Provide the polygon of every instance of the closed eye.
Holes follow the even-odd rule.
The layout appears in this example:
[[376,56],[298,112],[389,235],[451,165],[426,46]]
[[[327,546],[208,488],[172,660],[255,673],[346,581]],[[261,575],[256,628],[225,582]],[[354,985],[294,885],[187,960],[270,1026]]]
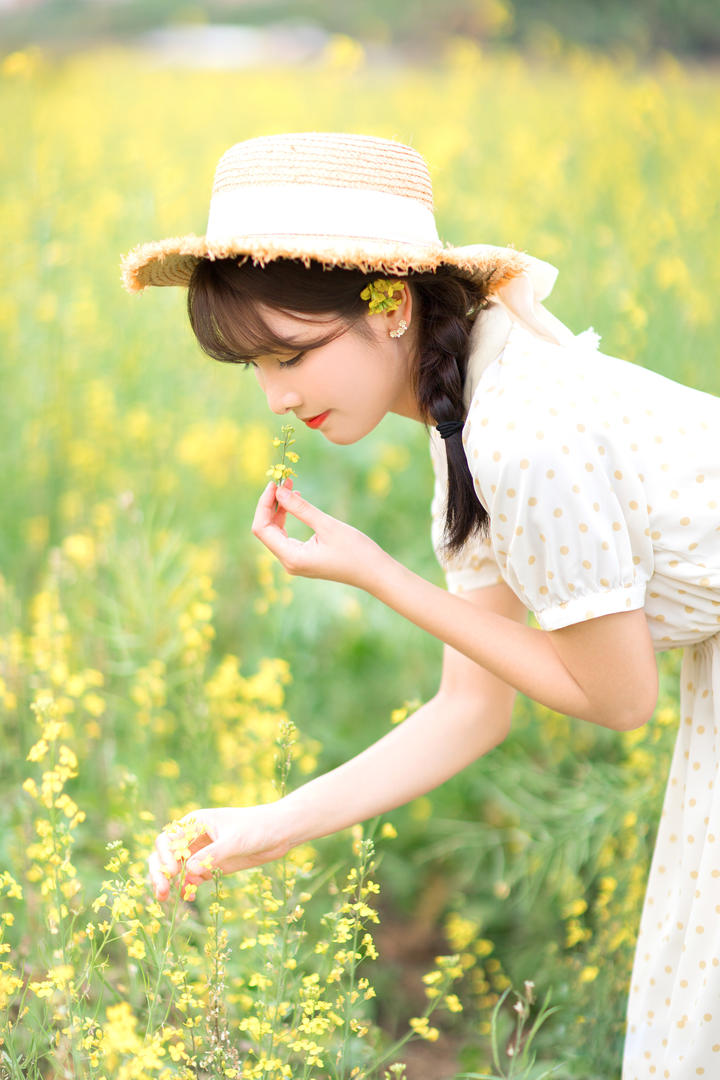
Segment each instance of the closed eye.
[[302,359],[305,354],[302,352],[286,361],[279,361],[279,367],[284,368],[292,366],[298,363]]
[[[302,352],[286,361],[278,361],[278,366],[281,368],[285,368],[293,366],[301,361],[305,355],[305,352]],[[241,360],[240,363],[244,370],[247,370],[251,368],[257,368],[258,364],[252,360]]]

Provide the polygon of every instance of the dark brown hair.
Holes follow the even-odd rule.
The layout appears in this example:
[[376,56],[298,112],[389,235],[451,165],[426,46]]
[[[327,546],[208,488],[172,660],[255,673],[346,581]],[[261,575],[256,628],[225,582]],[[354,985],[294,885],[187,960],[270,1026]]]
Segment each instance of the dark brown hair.
[[[325,345],[353,325],[360,333],[367,332],[368,303],[359,296],[366,284],[382,275],[349,269],[325,269],[318,263],[305,264],[294,260],[279,259],[261,267],[234,259],[200,260],[195,269],[188,290],[188,310],[191,326],[204,352],[221,362],[242,363],[276,352],[298,349],[305,351]],[[400,279],[408,282],[413,296],[413,319],[418,323],[418,348],[413,371],[413,390],[427,424],[466,419],[463,392],[467,364],[468,338],[476,313],[487,304],[484,288],[454,270],[441,268],[432,273],[409,272]],[[445,544],[448,555],[457,552],[471,534],[488,531],[488,514],[476,495],[459,431],[445,440],[448,469],[448,494],[445,528]],[[329,328],[310,343],[278,337],[262,318],[261,306],[307,318],[313,325],[326,319]]]

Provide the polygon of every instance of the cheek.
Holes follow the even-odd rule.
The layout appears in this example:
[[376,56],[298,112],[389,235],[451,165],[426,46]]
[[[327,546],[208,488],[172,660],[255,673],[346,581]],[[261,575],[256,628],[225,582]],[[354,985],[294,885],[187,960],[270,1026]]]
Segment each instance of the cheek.
[[342,442],[355,442],[367,435],[381,422],[391,409],[394,402],[393,388],[387,369],[365,364],[356,368],[356,377],[349,383],[345,393],[346,409],[346,423],[343,427],[341,438]]
[[383,409],[386,393],[384,372],[376,368],[374,364],[369,364],[365,361],[354,365],[344,382],[344,397],[349,408],[358,415],[364,415]]
[[398,392],[398,374],[393,364],[382,354],[378,353],[372,357],[371,362],[364,365],[357,390],[359,396],[368,406],[380,411],[387,411]]

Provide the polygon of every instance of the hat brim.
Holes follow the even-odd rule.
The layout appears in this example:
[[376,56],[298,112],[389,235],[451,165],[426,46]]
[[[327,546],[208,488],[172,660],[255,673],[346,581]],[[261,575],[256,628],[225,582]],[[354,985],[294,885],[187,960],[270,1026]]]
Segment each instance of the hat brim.
[[317,261],[324,266],[357,269],[367,273],[378,272],[400,276],[410,271],[429,272],[444,267],[453,267],[469,277],[485,281],[490,293],[504,282],[531,268],[536,259],[512,248],[487,245],[453,247],[440,244],[408,244],[363,238],[293,235],[233,238],[221,244],[208,242],[205,237],[190,235],[138,245],[122,259],[122,281],[128,292],[141,291],[150,286],[188,286],[194,269],[201,259],[246,258],[261,266],[279,259],[296,259],[307,265]]

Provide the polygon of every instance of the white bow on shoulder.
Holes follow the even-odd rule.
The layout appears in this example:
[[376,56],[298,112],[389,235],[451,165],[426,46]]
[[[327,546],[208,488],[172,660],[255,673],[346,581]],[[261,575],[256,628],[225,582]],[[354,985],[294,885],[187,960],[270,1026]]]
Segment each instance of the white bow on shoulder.
[[[503,350],[513,324],[517,323],[542,340],[556,345],[597,349],[600,338],[591,327],[577,335],[543,306],[542,302],[551,292],[559,272],[552,264],[524,253],[527,269],[492,292],[490,306],[479,313],[470,335],[468,363],[465,391],[465,403],[468,408],[481,374]],[[501,252],[505,249],[487,245],[474,245],[461,250],[481,254],[490,254],[494,251]]]

